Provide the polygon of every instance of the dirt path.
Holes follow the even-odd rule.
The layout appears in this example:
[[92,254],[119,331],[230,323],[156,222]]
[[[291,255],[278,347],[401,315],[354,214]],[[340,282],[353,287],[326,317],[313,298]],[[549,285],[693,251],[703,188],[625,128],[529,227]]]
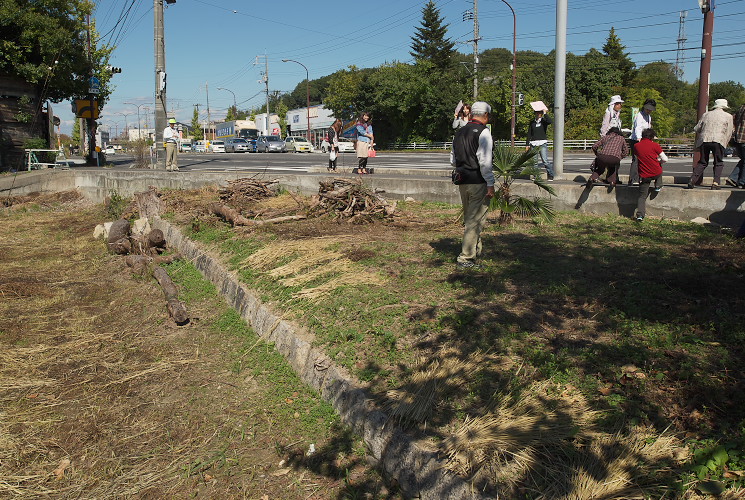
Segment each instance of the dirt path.
[[31,498],[46,494],[54,498],[184,498],[318,499],[341,498],[395,498],[365,462],[363,443],[340,426],[331,408],[306,389],[272,348],[259,340],[190,265],[179,264],[169,267],[194,320],[186,327],[177,327],[168,319],[161,291],[151,278],[132,278],[121,258],[108,255],[101,243],[91,240],[93,226],[107,217],[100,208],[85,207],[80,201],[37,200],[0,211],[0,497]]

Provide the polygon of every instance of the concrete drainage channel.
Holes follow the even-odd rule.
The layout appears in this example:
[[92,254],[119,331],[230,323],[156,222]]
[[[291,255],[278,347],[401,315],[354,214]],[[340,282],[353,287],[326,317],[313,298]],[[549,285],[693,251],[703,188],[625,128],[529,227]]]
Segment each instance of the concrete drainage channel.
[[306,384],[318,391],[324,399],[330,402],[344,423],[364,439],[370,454],[385,474],[396,482],[407,497],[415,498],[445,500],[487,498],[472,489],[464,480],[444,469],[444,463],[433,453],[422,449],[381,411],[376,409],[369,401],[369,394],[338,367],[321,351],[313,346],[309,335],[296,331],[293,325],[274,313],[250,290],[243,285],[216,260],[202,250],[175,227],[163,219],[157,218],[150,225],[162,230],[169,245],[182,253],[217,288],[219,292],[257,334],[267,341],[272,342]]

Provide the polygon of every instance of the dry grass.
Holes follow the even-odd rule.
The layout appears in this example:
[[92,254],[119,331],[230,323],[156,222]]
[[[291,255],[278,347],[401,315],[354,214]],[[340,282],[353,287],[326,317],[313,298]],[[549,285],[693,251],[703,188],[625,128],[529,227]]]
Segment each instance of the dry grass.
[[[340,252],[330,249],[344,242],[337,237],[320,237],[276,243],[270,243],[250,256],[240,266],[244,268],[249,267],[265,271],[269,277],[278,279],[283,286],[301,286],[311,283],[318,283],[293,293],[293,297],[319,301],[343,286],[382,286],[385,282],[379,274],[362,270]],[[290,261],[278,266],[277,262]]]

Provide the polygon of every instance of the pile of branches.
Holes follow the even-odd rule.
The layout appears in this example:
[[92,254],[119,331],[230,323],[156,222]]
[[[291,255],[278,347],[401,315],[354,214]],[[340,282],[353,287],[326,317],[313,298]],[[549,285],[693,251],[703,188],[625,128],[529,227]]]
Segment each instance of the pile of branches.
[[340,218],[345,218],[353,222],[367,222],[377,219],[393,218],[396,210],[396,202],[390,203],[383,197],[364,187],[360,181],[337,178],[332,180],[319,182],[319,192],[310,208],[310,212],[315,215],[321,215],[327,213],[331,213]]
[[220,189],[219,192],[220,199],[225,202],[250,200],[255,201],[265,198],[277,196],[278,180],[266,181],[262,181],[250,178],[242,178],[229,182],[227,186]]

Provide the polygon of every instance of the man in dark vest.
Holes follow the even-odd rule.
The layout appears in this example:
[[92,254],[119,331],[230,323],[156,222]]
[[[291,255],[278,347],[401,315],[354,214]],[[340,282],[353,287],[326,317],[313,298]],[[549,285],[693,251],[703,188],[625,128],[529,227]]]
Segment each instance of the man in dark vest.
[[457,259],[458,268],[477,268],[476,258],[481,255],[482,245],[480,236],[488,209],[490,200],[494,195],[495,178],[493,171],[493,142],[490,131],[486,126],[490,118],[491,108],[486,102],[474,102],[471,109],[471,120],[456,133],[450,159],[460,179],[458,185],[464,213],[464,235],[461,252]]

